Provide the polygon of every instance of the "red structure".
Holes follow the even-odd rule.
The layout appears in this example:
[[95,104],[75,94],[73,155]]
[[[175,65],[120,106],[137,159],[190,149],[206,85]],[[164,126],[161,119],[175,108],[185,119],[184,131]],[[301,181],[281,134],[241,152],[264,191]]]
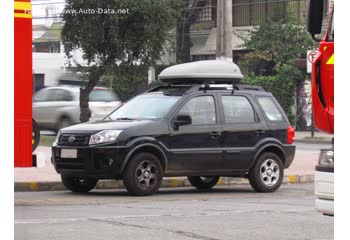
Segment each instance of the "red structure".
[[14,67],[15,70],[14,75],[14,86],[15,90],[14,97],[14,124],[15,130],[14,155],[15,159],[14,164],[15,167],[33,167],[32,148],[32,22],[31,5],[30,0],[16,0],[14,3]]
[[[333,5],[329,15],[328,26],[323,26],[325,16],[328,10],[328,1],[312,0],[308,0],[308,15],[307,28],[314,40],[320,42],[318,53],[312,64],[312,101],[315,125],[320,130],[332,134],[334,133],[334,17],[333,19],[334,11],[334,7]],[[323,33],[322,29],[326,29],[326,33],[320,38]]]
[[331,10],[328,27],[326,33],[320,42],[319,47],[319,52],[313,62],[312,66],[313,70],[312,79],[312,100],[314,115],[315,126],[320,130],[328,133],[333,134],[334,132],[334,30],[333,17],[334,9]]

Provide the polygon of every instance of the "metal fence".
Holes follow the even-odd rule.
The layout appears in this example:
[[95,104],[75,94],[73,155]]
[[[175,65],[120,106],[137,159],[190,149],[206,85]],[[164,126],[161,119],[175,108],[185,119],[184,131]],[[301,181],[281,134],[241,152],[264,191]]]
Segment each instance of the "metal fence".
[[[259,25],[263,23],[268,19],[275,21],[280,21],[285,19],[289,16],[292,16],[302,23],[305,23],[306,15],[306,0],[232,0],[232,13],[233,17],[232,21],[234,26],[250,26]],[[216,23],[216,1],[211,2],[201,8],[201,11],[197,11],[197,13],[193,23],[214,21]]]

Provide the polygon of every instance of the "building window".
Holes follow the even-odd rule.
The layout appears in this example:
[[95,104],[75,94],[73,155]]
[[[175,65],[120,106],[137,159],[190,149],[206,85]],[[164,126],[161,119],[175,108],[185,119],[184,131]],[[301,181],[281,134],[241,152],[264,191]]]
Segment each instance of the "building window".
[[211,1],[210,0],[207,2],[209,3],[205,5],[199,13],[197,18],[196,22],[204,22],[211,21],[213,20],[212,11]]
[[233,0],[232,8],[233,18],[233,26],[246,26],[259,25],[264,23],[268,18],[274,21],[278,21],[286,19],[288,15],[292,15],[301,21],[305,21],[305,4],[304,0]]
[[191,22],[194,23],[207,22],[216,21],[216,1],[218,0],[198,0],[195,6],[187,8],[190,12],[191,10]]
[[216,58],[216,54],[204,54],[202,55],[192,55],[192,59],[193,63],[195,61],[210,60],[215,60]]

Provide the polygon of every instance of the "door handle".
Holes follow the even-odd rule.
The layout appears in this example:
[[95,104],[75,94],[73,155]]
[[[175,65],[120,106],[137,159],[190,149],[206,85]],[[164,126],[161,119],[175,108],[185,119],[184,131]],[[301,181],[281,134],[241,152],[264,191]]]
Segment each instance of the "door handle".
[[261,135],[266,133],[266,131],[262,130],[257,130],[256,133],[256,135]]
[[215,138],[221,136],[221,133],[219,132],[213,131],[215,132],[211,132],[210,134],[212,138]]

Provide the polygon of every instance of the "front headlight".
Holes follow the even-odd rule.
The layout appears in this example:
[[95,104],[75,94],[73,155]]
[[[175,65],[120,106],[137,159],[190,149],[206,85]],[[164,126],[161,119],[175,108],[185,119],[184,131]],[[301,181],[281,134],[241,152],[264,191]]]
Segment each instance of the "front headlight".
[[60,130],[57,134],[57,135],[53,143],[53,145],[57,145],[58,143],[61,131]]
[[116,140],[119,135],[122,131],[123,130],[106,130],[99,132],[95,134],[94,134],[90,137],[89,144],[90,145],[105,143],[112,142]]
[[322,149],[320,153],[319,161],[319,165],[324,166],[334,166],[334,151],[329,149]]

